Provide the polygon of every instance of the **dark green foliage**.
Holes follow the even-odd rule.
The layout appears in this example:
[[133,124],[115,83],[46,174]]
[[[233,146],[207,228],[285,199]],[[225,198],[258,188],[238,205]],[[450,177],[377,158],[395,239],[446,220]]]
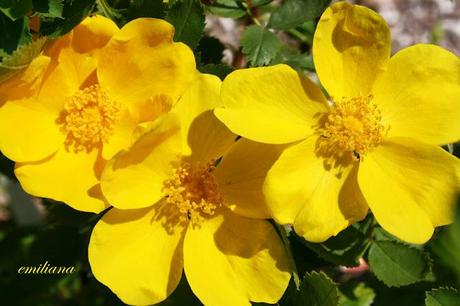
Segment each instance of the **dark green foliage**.
[[460,305],[460,293],[456,289],[448,288],[441,288],[437,289],[434,289],[426,293],[425,306],[455,306]]
[[421,281],[427,278],[429,273],[431,270],[431,263],[427,253],[423,251],[402,243],[394,241],[386,241],[380,240],[373,243],[369,252],[369,261],[370,267],[376,277],[389,286],[402,286]]
[[33,5],[32,0],[0,0],[0,12],[1,12],[13,21],[23,17],[29,12],[33,10]]
[[227,65],[223,64],[207,64],[199,67],[199,71],[203,73],[213,74],[217,76],[222,80],[230,73],[233,71],[233,68]]
[[244,17],[247,13],[246,8],[243,1],[233,0],[216,0],[214,1],[210,1],[212,5],[207,6],[208,11],[213,14],[224,17],[237,18]]
[[322,272],[314,272],[305,274],[301,284],[300,289],[294,303],[295,306],[334,306],[338,305],[338,290],[336,286],[333,282],[327,275]]
[[34,0],[33,3],[33,8],[36,13],[42,17],[58,18],[62,18],[63,16],[62,15],[64,7],[64,1],[62,0]]
[[340,289],[339,306],[368,306],[372,305],[375,297],[375,293],[372,288],[366,287],[365,283],[360,283],[351,281],[344,284]]
[[285,30],[293,28],[300,25],[308,20],[312,20],[320,16],[326,7],[330,4],[331,0],[285,0],[280,7],[275,10],[272,14],[269,22],[269,26],[278,29]]
[[268,30],[258,25],[254,25],[247,28],[243,34],[241,40],[242,50],[251,66],[262,66],[270,64],[274,60],[278,53],[281,48],[281,43],[276,35]]
[[31,40],[31,36],[29,32],[29,23],[28,18],[25,17],[14,20],[14,21],[4,14],[0,12],[0,50],[2,50],[6,53],[11,53],[15,50],[20,46],[29,43]]
[[313,243],[304,241],[305,245],[327,261],[337,265],[351,266],[355,266],[359,264],[359,260],[367,249],[370,243],[370,239],[372,231],[372,225],[373,219],[369,217],[364,221],[349,227],[334,237],[332,237],[323,243]]
[[165,19],[175,26],[175,41],[183,42],[190,46],[193,50],[197,46],[200,39],[202,37],[205,24],[205,19],[203,10],[200,4],[195,0],[186,0],[175,3],[169,10]]
[[95,0],[78,0],[80,1],[64,0],[64,6],[62,12],[62,18],[52,18],[43,20],[42,25],[41,23],[40,33],[51,38],[56,38],[65,34],[71,30],[77,25],[86,17],[90,14],[95,6]]

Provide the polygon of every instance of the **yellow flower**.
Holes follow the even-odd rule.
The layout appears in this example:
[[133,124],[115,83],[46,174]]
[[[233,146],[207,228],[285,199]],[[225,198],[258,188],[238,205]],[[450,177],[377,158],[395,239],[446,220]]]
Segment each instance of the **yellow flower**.
[[163,20],[143,18],[132,21],[120,29],[110,20],[101,16],[93,16],[86,19],[70,33],[54,42],[23,72],[0,85],[0,148],[6,156],[17,162],[15,173],[24,189],[30,194],[62,201],[79,210],[98,212],[108,206],[100,191],[99,182],[100,174],[106,162],[119,151],[130,146],[145,125],[167,111],[186,87],[197,75],[193,52],[183,44],[172,42],[174,28]]
[[218,105],[221,81],[216,76],[202,75],[184,94],[175,109],[154,128],[139,139],[129,151],[120,153],[108,163],[102,175],[101,184],[105,196],[114,207],[98,222],[93,231],[89,246],[89,259],[93,273],[97,279],[106,285],[126,303],[140,305],[158,303],[168,297],[178,284],[184,271],[192,290],[205,305],[233,306],[240,305],[250,305],[250,301],[274,303],[281,297],[287,286],[290,278],[289,265],[283,245],[273,226],[268,221],[260,219],[268,216],[262,191],[263,180],[271,165],[281,152],[280,147],[243,140],[235,141],[236,136],[214,117],[211,109]]
[[363,219],[370,209],[381,226],[394,235],[409,242],[423,243],[432,236],[434,227],[450,223],[459,189],[459,160],[438,146],[460,140],[460,59],[455,55],[435,45],[416,45],[403,50],[390,58],[390,32],[384,20],[376,13],[365,7],[339,2],[327,9],[322,16],[314,36],[313,55],[319,79],[331,97],[329,103],[317,86],[285,65],[236,71],[224,81],[222,90],[223,108],[217,109],[216,114],[233,132],[253,140],[269,143],[293,143],[280,157],[269,172],[263,189],[271,212],[278,223],[291,223],[299,234],[311,241],[320,242],[339,232],[352,223]]

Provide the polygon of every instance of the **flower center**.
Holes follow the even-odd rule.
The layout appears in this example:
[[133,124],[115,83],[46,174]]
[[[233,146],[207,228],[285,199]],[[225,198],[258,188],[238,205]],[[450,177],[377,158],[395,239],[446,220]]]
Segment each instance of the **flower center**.
[[182,162],[175,168],[172,176],[169,180],[165,181],[163,191],[166,196],[166,202],[175,206],[180,214],[180,222],[185,223],[189,221],[195,226],[199,225],[204,219],[215,214],[216,209],[222,206],[223,198],[218,189],[218,185],[213,174],[215,168],[213,160],[205,165],[200,163],[192,164],[188,162]]
[[319,132],[320,136],[317,145],[317,153],[326,159],[331,158],[337,160],[352,158],[352,160],[357,160],[363,155],[380,143],[388,130],[381,122],[381,113],[372,102],[372,96],[366,97],[355,97],[350,99],[344,98],[338,101],[334,101],[334,105],[330,111],[323,116]]
[[104,143],[107,143],[113,132],[116,123],[119,117],[119,107],[114,101],[110,100],[106,93],[97,85],[92,85],[82,90],[80,90],[65,103],[64,108],[57,121],[61,126],[61,131],[66,135],[65,144],[68,149],[72,147],[75,152],[85,151],[89,152],[93,149],[99,147]]

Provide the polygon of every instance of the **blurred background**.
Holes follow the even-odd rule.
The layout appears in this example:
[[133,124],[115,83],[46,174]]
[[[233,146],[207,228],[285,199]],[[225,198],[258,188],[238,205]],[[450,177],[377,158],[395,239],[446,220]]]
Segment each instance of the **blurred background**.
[[[48,200],[34,198],[24,193],[14,176],[12,162],[0,154],[0,305],[37,305],[41,306],[60,305],[123,305],[111,291],[94,279],[87,261],[87,247],[91,231],[100,216],[76,211],[63,204]],[[379,12],[389,24],[392,34],[393,52],[416,43],[436,43],[460,55],[460,2],[447,0],[357,0],[356,3],[370,7]],[[345,296],[348,290],[355,290],[358,280],[365,280],[372,288],[362,293],[368,299],[361,303],[340,303],[347,306],[382,305],[423,305],[424,295],[419,293],[435,286],[428,281],[401,288],[388,289],[366,270],[366,264],[358,272],[331,264],[317,256],[317,247],[292,241],[296,256],[300,272],[316,269],[324,270],[339,283],[343,280],[353,278],[357,280],[340,287]],[[249,17],[231,18],[212,16],[207,14],[206,37],[200,41],[201,59],[215,64],[226,63],[231,69],[246,67],[246,61],[239,42],[244,29],[251,21]],[[460,288],[460,222],[440,229],[426,247],[433,258],[433,271],[432,282],[436,280],[436,286]],[[309,52],[316,22],[307,22],[294,31],[280,31],[277,35],[282,41],[306,54],[295,58],[296,64],[308,71],[313,69]],[[58,266],[75,266],[76,272],[70,275],[19,275],[16,270],[22,266],[38,266],[46,261]],[[186,282],[182,281],[177,291],[162,305],[200,305],[191,292]],[[217,57],[213,55],[206,59],[207,44],[215,44],[217,40],[220,52]],[[252,13],[258,18],[264,19],[264,7]],[[445,147],[459,157],[460,146]],[[201,1],[207,4],[213,1]]]

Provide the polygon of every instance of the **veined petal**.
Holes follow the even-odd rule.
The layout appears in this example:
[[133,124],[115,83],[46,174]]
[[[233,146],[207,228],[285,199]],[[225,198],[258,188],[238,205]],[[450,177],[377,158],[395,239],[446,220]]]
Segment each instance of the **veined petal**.
[[323,159],[315,155],[316,138],[312,137],[285,150],[268,173],[264,186],[264,190],[269,208],[276,221],[282,224],[293,223],[295,231],[309,241],[321,242],[336,234],[352,223],[361,220],[366,216],[368,208],[364,199],[358,187],[356,177],[356,170],[350,165],[338,172],[338,170],[327,168]]
[[454,142],[460,139],[460,60],[457,56],[442,48],[434,45],[421,45],[410,46],[400,51],[390,59],[387,69],[383,75],[377,80],[373,92],[375,102],[382,114],[382,119],[390,128],[387,137],[406,137],[415,138],[426,143],[438,145]]
[[313,56],[318,76],[322,84],[331,96],[337,98],[346,97],[367,96],[370,92],[376,78],[383,70],[390,56],[391,47],[390,30],[382,17],[370,9],[362,6],[350,4],[346,2],[340,2],[332,5],[322,15],[315,32],[313,46]]
[[45,108],[37,101],[31,98],[26,100],[9,101],[0,107],[0,149],[4,155],[13,160],[19,162],[28,162],[41,160],[55,152],[61,146],[64,141],[64,134],[60,132],[58,127],[55,122],[58,116],[57,114]]
[[110,203],[117,208],[128,209],[147,207],[159,201],[164,195],[162,190],[164,181],[172,175],[173,163],[178,160],[182,153],[182,143],[179,125],[175,119],[169,116],[154,129],[143,136],[133,145],[129,151],[120,153],[108,162],[102,174],[101,181],[101,185],[103,193]]
[[167,298],[177,286],[181,278],[183,267],[183,254],[182,250],[184,230],[180,227],[172,229],[163,225],[167,221],[158,210],[162,204],[147,208],[132,210],[121,210],[113,208],[97,223],[92,233],[88,251],[89,260],[93,274],[101,282],[110,288],[123,302],[133,305],[147,305],[159,303]]
[[434,227],[447,224],[452,222],[455,205],[460,190],[459,186],[460,160],[438,147],[421,143],[408,138],[391,138],[368,154],[360,165],[358,177],[360,187],[375,217],[381,226],[389,232],[401,239],[413,243],[424,243],[432,236]]
[[262,220],[248,219],[237,215],[224,208],[222,212],[205,221],[198,227],[189,227],[186,234],[184,244],[184,267],[186,276],[192,290],[199,299],[206,305],[235,306],[250,305],[250,301],[258,302],[275,303],[280,299],[288,284],[290,277],[290,268],[283,244],[272,225],[268,221]]
[[54,200],[61,201],[78,210],[98,213],[108,207],[100,192],[99,181],[100,174],[105,162],[100,158],[97,149],[89,153],[83,152],[75,153],[64,148],[60,148],[55,154],[43,160],[32,163],[16,163],[15,174],[24,190],[28,193],[35,196],[54,199]]
[[258,143],[242,138],[232,145],[231,149],[225,155],[215,171],[215,176],[218,182],[220,192],[223,194],[224,202],[228,207],[238,214],[252,218],[270,218],[271,216],[266,204],[264,195],[262,191],[263,184],[268,171],[280,155],[285,146],[283,145],[274,145]]
[[94,53],[98,51],[106,45],[112,36],[116,34],[119,30],[118,26],[110,19],[100,15],[88,16],[77,26],[73,30],[72,40],[71,45],[74,50],[80,53]]
[[197,76],[193,52],[185,44],[173,42],[174,28],[164,20],[149,18],[138,18],[128,23],[116,34],[112,38],[100,54],[98,66],[98,78],[102,87],[106,90],[112,99],[122,104],[136,109],[136,105],[160,96],[169,96],[172,101],[176,101],[186,88]]
[[319,88],[307,78],[299,74],[287,65],[277,65],[270,67],[265,67],[244,69],[233,72],[223,81],[221,96],[224,107],[215,109],[215,114],[234,133],[255,141],[278,144],[287,143],[303,139],[313,134],[318,121],[317,115],[327,110],[326,100]]
[[184,144],[183,155],[192,155],[192,161],[208,162],[212,159],[217,159],[226,151],[235,140],[237,136],[230,132],[227,127],[220,122],[215,116],[212,111],[216,106],[221,106],[220,97],[220,88],[222,83],[218,77],[206,74],[200,74],[198,78],[189,86],[171,112],[177,115],[180,121]]

